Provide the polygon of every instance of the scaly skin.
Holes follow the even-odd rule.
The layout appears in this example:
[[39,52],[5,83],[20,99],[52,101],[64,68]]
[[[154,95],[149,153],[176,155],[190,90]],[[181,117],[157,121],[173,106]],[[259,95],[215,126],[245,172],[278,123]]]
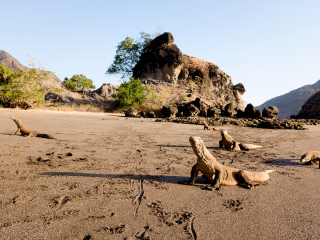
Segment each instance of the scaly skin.
[[53,139],[55,138],[47,134],[41,133],[34,131],[30,130],[30,129],[23,125],[22,121],[16,118],[12,117],[11,118],[16,124],[18,128],[14,135],[16,135],[20,132],[22,136],[33,137],[39,137],[44,138]]
[[267,170],[263,172],[251,172],[234,168],[227,167],[220,164],[210,153],[205,146],[201,138],[200,137],[190,136],[189,140],[194,151],[197,157],[197,162],[192,168],[190,181],[181,183],[193,185],[200,171],[204,175],[211,181],[214,188],[219,188],[220,185],[225,185],[229,186],[241,184],[253,185],[254,182],[263,182],[269,179],[269,173],[275,170]]
[[318,151],[310,151],[305,154],[301,156],[301,158],[300,162],[303,163],[310,163],[308,162],[315,163],[319,163],[319,169],[320,167],[320,152]]
[[219,148],[221,149],[226,148],[224,149],[235,150],[248,150],[257,148],[261,148],[262,146],[251,144],[247,144],[241,143],[232,138],[227,132],[227,130],[221,130],[221,134],[222,140],[219,141]]
[[221,129],[213,127],[208,125],[206,121],[204,121],[204,126],[205,124],[204,129],[205,131],[206,129],[209,130],[216,131],[220,131]]

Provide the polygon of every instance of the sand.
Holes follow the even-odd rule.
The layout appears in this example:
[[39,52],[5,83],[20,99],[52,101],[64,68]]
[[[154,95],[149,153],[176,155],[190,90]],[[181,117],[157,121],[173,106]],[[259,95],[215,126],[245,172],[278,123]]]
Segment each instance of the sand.
[[[242,142],[263,145],[261,149],[236,152],[218,149],[220,137],[219,131],[206,131],[199,125],[157,122],[153,119],[127,118],[120,114],[65,112],[33,110],[0,109],[0,139],[1,143],[0,160],[1,177],[0,198],[0,239],[7,239],[264,239],[318,239],[320,235],[320,185],[320,170],[317,165],[306,166],[299,162],[301,155],[310,150],[319,151],[320,126],[306,126],[309,130],[281,130],[259,129],[231,126],[223,126],[231,136]],[[209,150],[218,161],[228,166],[253,171],[261,171],[267,169],[276,169],[270,176],[270,180],[251,189],[240,186],[222,186],[220,190],[210,190],[208,181],[203,177],[199,176],[194,186],[177,184],[189,179],[191,169],[197,160],[188,140],[191,135],[201,137]],[[14,134],[17,129],[15,123],[9,118],[13,116],[18,118],[31,129],[53,135],[56,139],[33,138]]]

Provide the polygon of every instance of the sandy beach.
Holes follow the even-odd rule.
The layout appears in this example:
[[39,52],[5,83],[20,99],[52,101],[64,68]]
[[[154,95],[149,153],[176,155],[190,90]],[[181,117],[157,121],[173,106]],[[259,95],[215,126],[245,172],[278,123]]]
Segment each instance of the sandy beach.
[[[284,130],[262,129],[233,126],[220,126],[235,138],[243,142],[263,145],[261,149],[236,152],[218,149],[220,137],[219,131],[205,131],[201,125],[155,122],[155,119],[127,118],[120,114],[68,112],[37,110],[0,109],[0,137],[1,145],[0,158],[1,176],[0,199],[0,239],[198,239],[319,239],[320,233],[320,185],[320,172],[318,164],[307,166],[300,163],[300,157],[309,150],[320,151],[320,126],[306,126],[307,130]],[[276,169],[270,176],[270,180],[251,189],[240,186],[223,186],[218,190],[209,190],[210,182],[200,175],[193,186],[178,184],[189,179],[192,166],[196,163],[196,157],[188,140],[190,136],[200,136],[211,154],[223,165],[251,171],[260,171],[268,169]],[[19,118],[30,129],[52,135],[57,139],[49,139],[14,135],[17,127],[10,117]]]

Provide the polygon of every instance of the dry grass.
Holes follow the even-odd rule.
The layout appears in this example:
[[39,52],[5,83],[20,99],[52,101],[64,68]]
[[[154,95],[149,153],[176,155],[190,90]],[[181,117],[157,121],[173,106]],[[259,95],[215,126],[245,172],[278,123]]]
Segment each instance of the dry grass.
[[69,103],[54,103],[43,107],[44,109],[60,111],[70,111],[89,112],[111,112],[115,109],[114,108],[110,102],[108,101],[88,100],[82,99],[75,99],[75,100]]

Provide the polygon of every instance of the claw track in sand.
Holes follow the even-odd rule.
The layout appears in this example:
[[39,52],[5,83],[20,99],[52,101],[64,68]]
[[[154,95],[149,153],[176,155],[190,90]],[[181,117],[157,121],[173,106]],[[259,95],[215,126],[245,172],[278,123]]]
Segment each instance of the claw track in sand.
[[194,227],[193,224],[194,226],[194,221],[195,217],[192,217],[191,221],[190,222],[190,226],[191,234],[194,240],[197,240],[197,235],[195,229],[194,231]]
[[140,192],[135,198],[133,201],[134,204],[137,204],[137,206],[135,210],[134,215],[135,216],[137,215],[140,204],[141,204],[142,198],[144,194],[143,183],[144,179],[140,180]]

